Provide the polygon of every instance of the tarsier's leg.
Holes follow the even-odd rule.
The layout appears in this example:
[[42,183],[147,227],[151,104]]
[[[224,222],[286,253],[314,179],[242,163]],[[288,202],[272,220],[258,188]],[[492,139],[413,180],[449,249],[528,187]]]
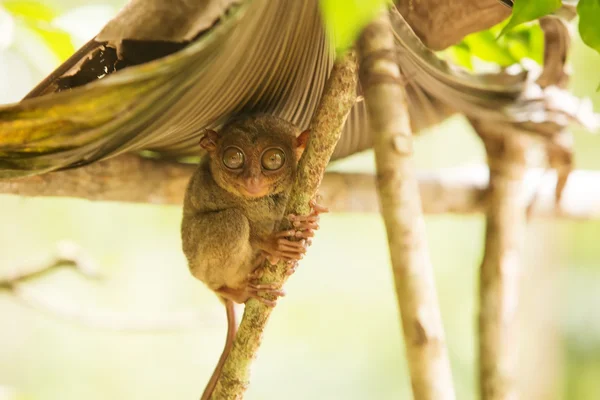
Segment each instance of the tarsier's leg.
[[254,261],[254,272],[248,275],[248,276],[242,287],[236,289],[224,286],[214,291],[219,295],[236,303],[242,304],[251,298],[257,299],[267,305],[274,306],[276,302],[263,297],[263,295],[270,295],[276,298],[285,295],[280,286],[275,284],[259,284],[257,281],[262,274],[262,268],[266,259],[264,255],[260,254]]

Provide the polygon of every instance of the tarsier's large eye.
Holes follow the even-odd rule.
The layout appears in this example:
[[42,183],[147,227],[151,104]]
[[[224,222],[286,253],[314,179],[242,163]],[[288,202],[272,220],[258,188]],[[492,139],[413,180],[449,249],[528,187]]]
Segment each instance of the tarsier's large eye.
[[264,169],[271,171],[277,170],[277,169],[281,168],[285,161],[285,153],[280,149],[276,148],[272,148],[265,151],[262,156],[261,163]]
[[232,169],[238,169],[243,166],[245,159],[244,154],[239,148],[235,147],[229,147],[224,151],[223,156],[223,162],[226,167]]

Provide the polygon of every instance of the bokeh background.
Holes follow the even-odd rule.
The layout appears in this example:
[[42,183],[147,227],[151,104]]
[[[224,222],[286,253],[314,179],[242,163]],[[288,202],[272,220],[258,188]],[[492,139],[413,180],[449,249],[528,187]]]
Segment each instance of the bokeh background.
[[[224,310],[214,295],[190,276],[179,245],[180,207],[97,203],[71,199],[39,199],[0,195],[0,275],[46,263],[62,240],[73,240],[97,265],[104,279],[89,281],[68,268],[19,286],[15,292],[0,291],[0,400],[193,399],[199,396],[221,352],[225,333]],[[286,288],[288,296],[281,300],[268,327],[253,373],[247,399],[388,399],[411,398],[383,222],[378,215],[333,213],[324,217],[313,247]],[[518,312],[523,327],[515,336],[515,351],[521,355],[520,381],[525,399],[599,399],[600,391],[600,221],[534,220],[529,227],[523,266],[522,302]],[[16,102],[77,47],[88,41],[123,4],[125,0],[43,0],[43,4],[27,1],[0,1],[0,103]],[[475,352],[477,269],[482,253],[484,223],[482,216],[443,215],[427,217],[427,227],[458,399],[474,399],[476,383]],[[436,170],[485,162],[483,148],[463,118],[456,117],[418,137],[416,148],[417,166],[423,170]],[[570,60],[573,67],[572,91],[579,96],[589,96],[600,111],[600,56],[585,47],[576,34]],[[600,138],[586,132],[576,131],[576,167],[600,170]],[[334,168],[357,171],[374,171],[373,154],[368,152],[336,164]],[[159,323],[163,329],[145,332],[134,329],[149,321]],[[39,311],[40,304],[57,312]]]

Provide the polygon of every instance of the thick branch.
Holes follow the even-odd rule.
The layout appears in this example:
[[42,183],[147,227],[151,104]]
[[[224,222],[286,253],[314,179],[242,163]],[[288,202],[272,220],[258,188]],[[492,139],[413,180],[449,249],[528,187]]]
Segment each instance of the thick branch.
[[518,398],[517,387],[517,352],[515,352],[516,316],[519,289],[522,247],[525,237],[527,202],[523,190],[523,181],[526,170],[526,144],[520,136],[509,137],[496,132],[490,124],[474,121],[473,125],[484,140],[490,168],[490,191],[489,206],[486,216],[485,250],[480,270],[479,348],[480,396],[482,400],[502,400]]
[[361,81],[370,122],[374,137],[374,146],[377,170],[377,180],[383,216],[385,222],[402,324],[414,398],[418,400],[442,400],[455,398],[449,361],[447,353],[431,263],[429,256],[416,172],[412,157],[413,144],[405,92],[399,68],[395,61],[394,37],[390,27],[389,14],[385,13],[366,28],[359,42],[361,61]]
[[131,202],[163,204],[182,204],[186,186],[196,167],[195,165],[188,165],[175,162],[142,158],[132,154],[127,154],[103,161],[94,163],[87,166],[18,179],[0,180],[0,193],[13,194],[24,196],[54,196],[77,197],[97,201],[108,201]]
[[[189,179],[196,166],[156,160],[143,159],[133,155],[124,155],[83,167],[16,180],[0,181],[0,193],[25,196],[73,197],[96,201],[132,202],[180,205]],[[570,174],[559,207],[555,205],[556,172],[545,172],[539,169],[531,169],[526,173],[524,186],[530,199],[536,198],[532,208],[532,216],[548,218],[558,217],[574,219],[600,219],[600,171],[575,171]],[[488,168],[481,165],[466,168],[446,169],[441,172],[420,173],[418,178],[423,210],[427,214],[455,213],[459,214],[478,213],[485,211],[487,204]],[[379,207],[376,190],[375,177],[371,174],[330,172],[325,174],[319,190],[325,204],[334,212],[379,212]]]
[[[304,154],[300,161],[296,179],[285,214],[307,215],[310,211],[309,201],[315,197],[329,160],[342,131],[346,119],[356,99],[357,74],[356,59],[354,53],[349,53],[335,63],[311,125],[311,136]],[[256,357],[266,324],[273,309],[261,302],[251,298],[246,304],[244,315],[239,327],[231,352],[224,365],[221,375],[211,398],[216,399],[241,399],[248,385],[251,362]],[[266,262],[264,275],[262,279],[263,283],[283,282],[287,279],[289,266],[284,262],[279,262],[275,267]],[[289,221],[284,219],[281,229],[289,229]]]

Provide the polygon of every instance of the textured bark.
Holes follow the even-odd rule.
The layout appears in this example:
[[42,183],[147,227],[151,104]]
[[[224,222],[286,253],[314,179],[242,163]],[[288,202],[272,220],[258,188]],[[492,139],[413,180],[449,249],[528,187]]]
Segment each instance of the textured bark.
[[479,348],[480,395],[482,400],[505,400],[519,398],[517,389],[518,353],[514,348],[518,342],[515,336],[518,332],[516,316],[521,268],[520,261],[525,235],[527,204],[523,186],[526,169],[526,143],[523,137],[508,137],[495,130],[493,125],[473,120],[473,125],[484,141],[490,167],[489,206],[486,216],[485,249],[480,271]]
[[197,166],[172,162],[142,158],[131,154],[127,154],[82,167],[17,179],[0,180],[0,193],[24,196],[53,196],[76,197],[96,201],[108,201],[165,204],[182,204],[187,184]]
[[[39,197],[69,197],[97,201],[105,201],[181,205],[186,185],[196,166],[157,160],[145,159],[132,155],[124,155],[84,167],[14,180],[0,181],[0,194]],[[558,206],[555,203],[556,173],[546,173],[539,169],[532,169],[527,172],[524,186],[528,188],[528,197],[535,200],[530,210],[532,216],[545,218],[600,219],[600,171],[572,171]],[[427,214],[441,214],[446,213],[467,214],[484,212],[488,204],[488,167],[475,166],[470,168],[446,169],[441,173],[419,173],[419,187],[423,210]],[[380,212],[376,191],[375,176],[367,173],[347,173],[327,172],[318,191],[324,203],[334,212]]]
[[361,80],[370,121],[373,132],[377,171],[377,180],[383,216],[386,227],[399,306],[401,315],[414,398],[418,400],[442,400],[455,398],[450,367],[429,254],[415,168],[412,158],[413,145],[405,93],[401,75],[394,56],[394,38],[387,12],[368,26],[359,41]]
[[[311,125],[311,135],[305,152],[299,163],[298,172],[292,191],[285,215],[292,213],[306,216],[310,211],[309,201],[315,197],[327,165],[342,131],[346,119],[356,99],[357,74],[356,57],[352,52],[337,61],[330,76],[320,103]],[[265,327],[273,308],[252,298],[246,304],[244,314],[230,354],[225,363],[221,375],[211,398],[216,399],[241,399],[249,383],[250,366],[257,354]],[[288,276],[287,272],[289,268],[283,261],[274,266],[266,262],[262,283],[285,282]],[[290,229],[289,222],[283,219],[281,229]]]

